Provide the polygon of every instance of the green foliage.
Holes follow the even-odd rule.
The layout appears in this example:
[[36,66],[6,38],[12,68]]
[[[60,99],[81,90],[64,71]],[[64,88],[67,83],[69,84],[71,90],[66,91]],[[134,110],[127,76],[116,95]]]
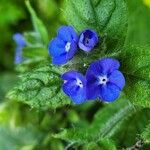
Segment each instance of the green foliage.
[[149,42],[150,38],[150,32],[149,28],[150,24],[149,19],[150,21],[150,9],[144,5],[142,0],[127,0],[128,4],[129,15],[128,17],[129,19],[128,24],[128,30],[126,38],[126,45],[136,45],[138,47],[145,46],[149,46],[150,44]]
[[66,0],[65,13],[65,17],[67,21],[67,23],[73,25],[76,29],[76,30],[80,32],[85,29],[88,28],[94,29],[98,32],[100,36],[102,36],[106,35],[107,50],[115,51],[119,50],[120,46],[124,43],[124,39],[126,34],[127,26],[127,9],[126,2],[123,0],[92,0],[94,1],[88,0],[75,0],[77,1],[71,0]]
[[8,91],[9,89],[10,91],[11,87],[12,89],[15,84],[17,80],[17,78],[15,74],[14,73],[10,73],[9,72],[1,74],[0,75],[0,102],[4,99],[5,95]]
[[139,0],[140,1],[129,1],[128,3],[130,16],[129,17],[129,22],[128,31],[124,48],[120,56],[121,58],[122,56],[122,69],[126,76],[127,82],[126,89],[125,87],[125,92],[126,94],[135,105],[137,105],[145,107],[150,107],[150,103],[149,99],[150,95],[150,89],[149,91],[150,85],[150,68],[149,70],[150,61],[149,63],[150,57],[150,47],[149,43],[150,37],[149,29],[150,12],[148,8],[142,4],[143,3]]
[[24,1],[26,2],[26,5],[30,13],[32,18],[32,22],[34,27],[34,29],[39,35],[44,45],[46,45],[47,44],[49,39],[48,38],[48,34],[46,29],[43,23],[37,16],[35,12],[31,6],[29,0]]
[[143,130],[142,137],[146,143],[150,143],[150,124],[148,124],[144,131]]
[[45,66],[33,70],[30,72],[25,73],[21,76],[21,81],[20,81],[18,86],[13,89],[8,95],[8,98],[12,99],[16,99],[28,104],[33,108],[44,109],[50,108],[55,109],[55,108],[63,106],[67,104],[70,104],[70,100],[61,92],[61,84],[62,82],[60,76],[60,70],[51,65],[43,64]]
[[112,104],[110,104],[97,112],[91,125],[92,126],[82,127],[78,127],[66,130],[66,129],[59,133],[53,136],[56,138],[58,138],[72,142],[82,143],[95,142],[101,141],[101,140],[112,137],[119,129],[120,127],[127,118],[134,113],[134,107],[130,104],[128,100],[123,97],[116,102]]
[[140,135],[148,124],[150,119],[150,110],[148,109],[137,109],[136,107],[136,111],[129,116],[131,117],[128,117],[126,121],[122,124],[123,125],[118,128],[120,128],[119,130],[113,137],[114,140],[117,141],[118,145],[120,145],[124,146],[129,147],[135,144],[138,140],[142,139],[142,136]]
[[[149,99],[150,95],[150,89],[149,91],[150,85],[150,66],[149,68],[150,62],[149,63],[150,57],[150,47],[134,47],[134,46],[130,48],[126,48],[126,50],[122,53],[124,53],[122,61],[122,69],[126,76],[127,84],[125,90],[126,95],[127,95],[134,104],[139,105],[145,107],[150,107],[150,103]],[[132,90],[133,89],[135,90]]]
[[18,128],[12,129],[8,127],[2,127],[1,125],[0,130],[0,149],[5,150],[9,150],[11,147],[11,150],[15,150],[19,149],[26,150],[32,150],[35,146],[36,145],[37,145],[39,140],[41,137],[41,135],[35,132],[32,126],[32,129],[31,127],[25,128]]

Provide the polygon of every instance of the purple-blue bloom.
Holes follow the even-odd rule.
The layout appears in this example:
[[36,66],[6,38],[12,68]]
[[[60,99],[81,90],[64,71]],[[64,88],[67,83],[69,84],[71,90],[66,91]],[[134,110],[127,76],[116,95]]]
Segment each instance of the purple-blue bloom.
[[22,49],[26,46],[26,42],[23,36],[21,35],[23,34],[17,33],[13,35],[13,40],[15,41],[16,45],[15,54],[15,58],[14,63],[17,64],[21,63],[23,59],[22,56]]
[[26,46],[26,43],[24,38],[22,34],[18,33],[17,33],[13,35],[13,40],[15,41],[16,45],[22,47]]
[[118,70],[120,66],[120,64],[117,60],[110,58],[103,58],[103,59],[93,62],[89,67],[86,73],[86,78],[87,82],[86,89],[87,87],[86,93],[87,91],[87,99],[93,99],[100,98],[102,101],[111,102],[115,100],[119,97],[120,93],[125,85],[125,79],[122,73]]
[[57,37],[53,38],[49,44],[49,53],[52,57],[52,63],[56,65],[59,65],[67,63],[70,59],[72,59],[77,50],[78,35],[77,34],[72,26],[63,26],[59,28],[57,33]]
[[87,30],[82,31],[80,35],[78,44],[79,48],[87,52],[91,51],[95,46],[98,42],[99,41],[97,33],[93,30],[89,29],[85,29]]
[[63,92],[67,95],[72,99],[74,103],[79,104],[80,104],[86,101],[86,80],[84,76],[80,73],[77,72],[77,71],[71,70],[73,71],[69,71],[65,73],[62,76],[63,81],[64,79],[64,83],[62,87]]

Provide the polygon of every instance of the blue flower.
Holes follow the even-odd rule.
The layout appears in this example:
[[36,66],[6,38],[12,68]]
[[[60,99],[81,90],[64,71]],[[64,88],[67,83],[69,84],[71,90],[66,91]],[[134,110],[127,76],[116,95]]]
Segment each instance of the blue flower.
[[53,39],[51,41],[49,45],[49,52],[52,57],[52,63],[56,65],[59,65],[67,63],[70,59],[72,59],[77,50],[77,46],[78,38],[77,34],[74,29],[73,27],[69,26],[63,26],[58,29],[57,37],[56,37]]
[[87,87],[86,93],[87,91],[87,99],[93,99],[100,98],[102,101],[111,102],[115,100],[119,97],[121,91],[125,85],[125,79],[122,73],[118,70],[120,66],[120,64],[117,60],[109,58],[103,58],[103,59],[93,62],[89,67],[86,73],[86,78],[87,82],[86,89]]
[[17,33],[13,35],[13,40],[16,42],[17,46],[22,47],[26,46],[26,43],[24,38],[22,34],[18,33]]
[[95,46],[98,42],[99,39],[98,38],[97,33],[93,30],[87,29],[81,32],[83,33],[80,34],[78,46],[79,46],[79,48],[87,52],[91,51]]
[[22,50],[26,45],[26,43],[24,37],[21,35],[23,34],[17,33],[13,35],[13,39],[15,42],[17,46],[16,45],[15,54],[15,62],[13,63],[17,64],[21,63],[23,59],[22,56]]
[[67,72],[62,75],[62,79],[64,80],[64,84],[63,84],[62,88],[65,94],[69,96],[73,101],[73,102],[77,104],[81,104],[81,103],[85,102],[86,98],[86,80],[84,76],[80,73],[79,73],[76,71],[71,71]]

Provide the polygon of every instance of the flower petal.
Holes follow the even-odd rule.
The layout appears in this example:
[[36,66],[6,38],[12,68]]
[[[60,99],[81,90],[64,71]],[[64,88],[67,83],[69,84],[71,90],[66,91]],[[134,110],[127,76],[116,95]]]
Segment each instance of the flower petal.
[[86,100],[86,92],[85,88],[81,89],[80,89],[77,94],[71,97],[74,103],[79,104],[84,103]]
[[125,85],[125,79],[123,75],[120,71],[116,70],[112,72],[109,77],[109,82],[114,84],[120,88],[121,91]]
[[72,40],[70,49],[67,55],[68,61],[69,59],[70,61],[71,57],[72,59],[75,54],[77,50],[77,44],[73,41]]
[[63,80],[69,80],[76,79],[77,75],[77,72],[73,70],[69,71],[63,74],[61,77]]
[[68,61],[66,57],[68,56],[64,55],[61,55],[63,56],[53,57],[52,58],[52,64],[57,65],[62,65],[66,63],[68,62],[66,61]]
[[15,62],[13,63],[17,64],[21,63],[23,61],[22,54],[22,47],[18,46],[17,45],[15,52]]
[[54,40],[53,38],[49,44],[49,47],[48,47],[50,55],[54,57],[54,56],[58,56],[64,53],[65,53],[65,43],[61,40],[58,38],[54,38]]
[[70,80],[72,81],[67,81],[67,82],[63,84],[62,88],[65,94],[71,97],[71,96],[76,94],[77,90],[79,90],[79,89],[76,85],[76,80]]
[[86,98],[89,100],[94,100],[99,96],[100,92],[100,87],[98,85],[94,84],[87,83],[86,88]]
[[87,69],[86,76],[87,78],[91,78],[93,76],[97,77],[98,76],[102,73],[103,69],[102,71],[102,68],[100,64],[100,61],[99,60],[94,62],[89,66],[89,68]]
[[74,103],[79,104],[84,102],[86,97],[85,91],[86,93],[85,88],[80,88],[80,87],[76,85],[76,81],[74,80],[71,81],[67,81],[67,82],[63,84],[62,88],[65,94],[69,96],[73,101]]
[[101,101],[111,102],[115,100],[119,97],[120,93],[120,90],[116,85],[108,83],[107,85],[103,86],[102,87],[100,91],[100,98],[103,100]]
[[93,30],[89,29],[85,29],[87,30],[82,31],[80,35],[79,42],[78,41],[79,48],[87,52],[91,51],[98,42],[98,38],[97,33]]
[[99,63],[102,68],[102,73],[104,74],[108,74],[114,71],[115,70],[119,69],[120,65],[119,61],[115,60],[117,59],[108,58],[104,58],[100,60]]
[[26,42],[22,34],[18,33],[17,33],[13,35],[13,40],[16,42],[17,46],[21,46],[22,47],[26,46]]
[[72,26],[63,26],[59,28],[58,31],[57,35],[58,37],[66,42],[69,42],[73,40],[77,42],[78,38],[77,34]]

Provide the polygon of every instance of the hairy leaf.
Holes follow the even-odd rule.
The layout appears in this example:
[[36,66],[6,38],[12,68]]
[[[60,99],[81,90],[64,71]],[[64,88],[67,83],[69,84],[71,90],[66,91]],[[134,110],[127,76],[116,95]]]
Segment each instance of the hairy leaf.
[[61,86],[62,82],[60,76],[62,70],[51,65],[46,65],[43,67],[41,67],[34,70],[30,72],[25,73],[20,76],[21,80],[19,83],[19,85],[12,90],[8,95],[8,98],[12,99],[16,99],[23,102],[28,104],[32,107],[38,108],[40,109],[55,108],[68,104],[70,104],[70,100],[66,97],[64,93],[61,92]]
[[150,103],[149,99],[150,95],[150,89],[149,91],[150,85],[150,60],[150,47],[138,47],[134,46],[130,48],[127,47],[124,53],[122,60],[122,70],[124,73],[126,77],[126,85],[125,92],[127,96],[134,104],[139,105],[145,107],[150,107]]
[[112,51],[113,49],[118,50],[119,47],[124,43],[124,39],[126,34],[127,24],[127,9],[126,2],[123,0],[75,0],[77,1],[71,0],[66,0],[65,11],[65,16],[67,21],[69,25],[73,25],[79,32],[87,28],[90,28],[96,30],[100,36],[105,35],[106,35],[106,37],[107,49]]

